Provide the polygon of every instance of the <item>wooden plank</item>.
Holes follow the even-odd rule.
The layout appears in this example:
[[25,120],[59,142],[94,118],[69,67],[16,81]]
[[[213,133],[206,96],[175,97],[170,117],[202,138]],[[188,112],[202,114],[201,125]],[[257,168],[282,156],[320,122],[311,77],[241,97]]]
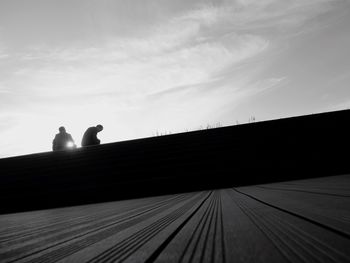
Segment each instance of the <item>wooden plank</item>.
[[350,262],[350,239],[347,232],[350,224],[349,215],[350,175],[338,176],[245,187],[187,193],[63,208],[3,215],[0,216],[0,262],[6,262]]
[[[319,184],[325,179],[309,180],[307,185],[301,186],[292,182],[288,184],[276,184],[247,187],[237,188],[238,191],[276,208],[281,209],[300,216],[338,232],[350,238],[350,226],[349,222],[350,218],[350,175],[343,175],[345,176],[328,177],[325,183],[329,184],[329,190],[324,183],[321,190],[315,188]],[[314,186],[310,186],[310,181],[314,182]]]

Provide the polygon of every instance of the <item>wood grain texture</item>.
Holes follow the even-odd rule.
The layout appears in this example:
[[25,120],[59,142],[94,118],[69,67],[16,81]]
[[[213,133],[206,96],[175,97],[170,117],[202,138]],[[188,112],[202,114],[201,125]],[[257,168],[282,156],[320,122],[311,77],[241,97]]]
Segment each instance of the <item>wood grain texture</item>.
[[350,262],[350,175],[343,175],[261,185],[193,192],[104,203],[2,215],[0,217],[0,262],[6,262],[230,262]]

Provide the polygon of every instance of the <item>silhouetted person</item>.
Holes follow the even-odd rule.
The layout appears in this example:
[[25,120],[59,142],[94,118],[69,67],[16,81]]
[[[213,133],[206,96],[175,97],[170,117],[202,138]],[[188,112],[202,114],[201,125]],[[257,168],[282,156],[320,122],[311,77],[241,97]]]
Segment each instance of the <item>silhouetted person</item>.
[[103,130],[103,126],[102,125],[98,125],[95,127],[89,127],[85,132],[83,136],[81,145],[83,146],[98,145],[100,144],[100,141],[97,137],[97,133]]
[[72,137],[68,132],[67,134],[65,127],[61,126],[59,129],[59,133],[55,135],[55,138],[54,138],[52,147],[53,151],[64,150],[69,149],[76,148],[76,146]]

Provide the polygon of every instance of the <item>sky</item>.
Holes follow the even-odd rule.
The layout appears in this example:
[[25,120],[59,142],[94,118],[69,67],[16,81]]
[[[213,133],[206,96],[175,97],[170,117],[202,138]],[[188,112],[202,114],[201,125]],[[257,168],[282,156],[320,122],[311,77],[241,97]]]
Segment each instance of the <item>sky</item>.
[[158,133],[177,133],[217,124],[224,126],[247,122],[253,116],[258,121],[350,108],[350,0],[137,0],[0,0],[0,158],[51,150],[52,141],[60,126],[65,126],[78,145],[86,128],[100,124],[105,127],[98,137],[105,143],[154,136]]

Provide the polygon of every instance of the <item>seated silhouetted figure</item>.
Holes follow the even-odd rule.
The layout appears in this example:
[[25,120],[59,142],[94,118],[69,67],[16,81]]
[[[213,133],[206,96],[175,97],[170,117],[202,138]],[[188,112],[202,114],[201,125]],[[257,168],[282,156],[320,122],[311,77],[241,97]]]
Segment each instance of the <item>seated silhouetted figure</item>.
[[95,127],[89,127],[85,132],[83,136],[81,145],[84,146],[98,145],[100,144],[100,140],[97,137],[97,133],[103,130],[103,126],[102,125],[98,125]]
[[59,129],[59,133],[57,134],[56,135],[53,141],[53,143],[52,147],[53,151],[64,150],[75,148],[76,148],[76,146],[72,137],[68,132],[67,134],[65,127],[61,126]]

